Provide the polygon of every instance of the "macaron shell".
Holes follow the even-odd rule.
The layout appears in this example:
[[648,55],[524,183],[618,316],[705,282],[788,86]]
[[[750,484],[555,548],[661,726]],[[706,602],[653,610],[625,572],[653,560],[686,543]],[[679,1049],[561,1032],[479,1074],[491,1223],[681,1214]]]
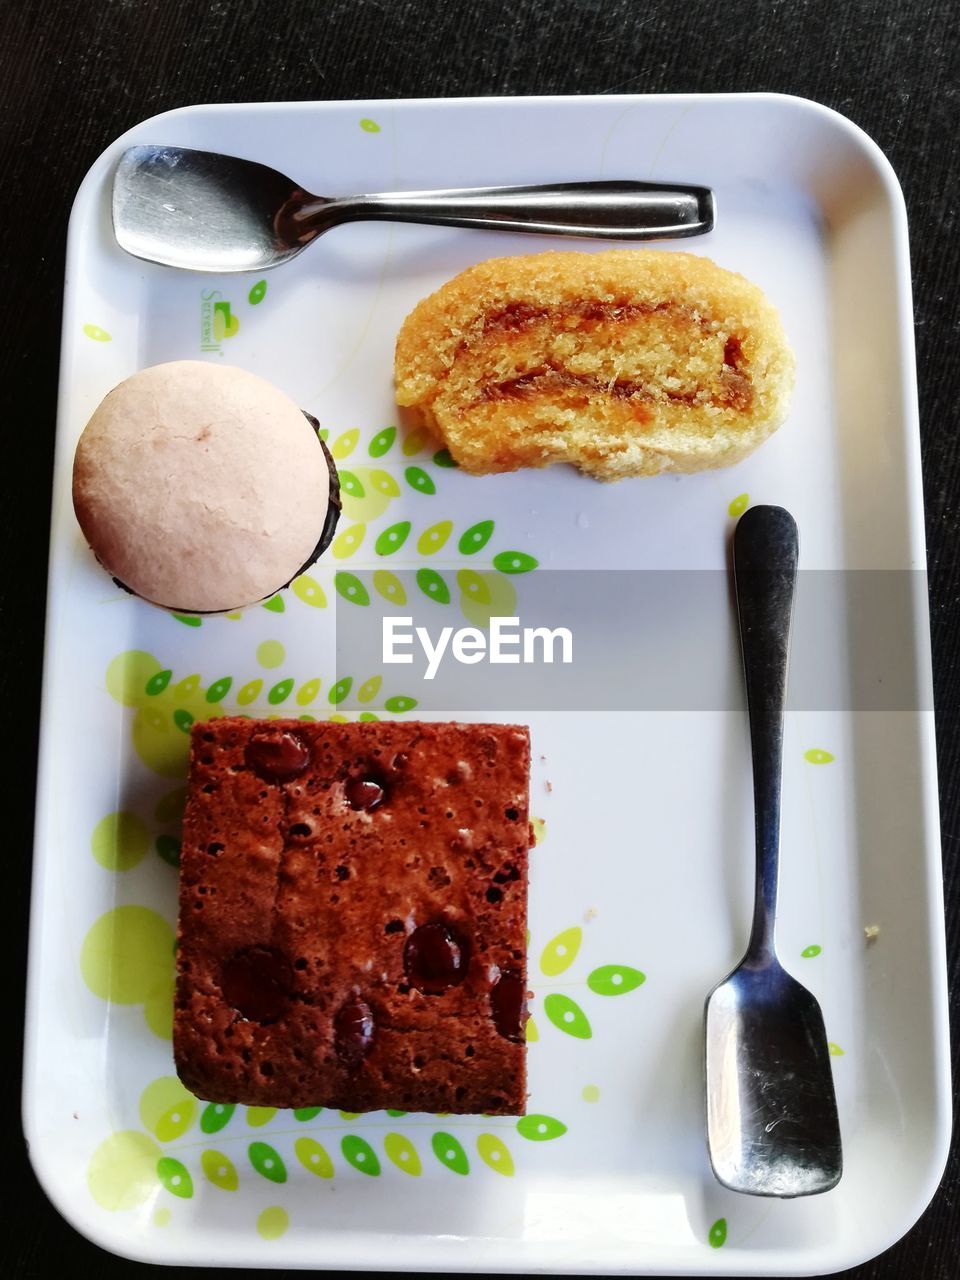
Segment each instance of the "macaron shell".
[[322,447],[298,405],[266,380],[232,366],[185,361],[149,367],[121,383],[100,404],[81,436],[74,463],[73,489],[75,512],[92,549],[105,568],[141,597],[166,607],[201,612],[229,610],[261,600],[288,582],[315,552],[327,513],[331,481]]

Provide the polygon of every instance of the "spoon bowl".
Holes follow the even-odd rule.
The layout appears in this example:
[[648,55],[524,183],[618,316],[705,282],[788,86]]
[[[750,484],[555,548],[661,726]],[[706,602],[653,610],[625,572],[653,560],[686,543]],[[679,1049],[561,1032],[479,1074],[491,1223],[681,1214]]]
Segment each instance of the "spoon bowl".
[[304,246],[296,242],[289,244],[279,241],[274,224],[277,212],[295,196],[297,185],[269,166],[216,153],[155,146],[139,146],[123,152],[114,175],[112,205],[114,231],[120,246],[135,257],[190,270],[224,273],[265,270],[297,255]]
[[741,966],[711,992],[706,1009],[708,1129],[713,1170],[721,1183],[734,1191],[785,1198],[825,1192],[838,1184],[842,1171],[842,1154],[826,1035],[821,1010],[814,996],[774,960],[762,967]]

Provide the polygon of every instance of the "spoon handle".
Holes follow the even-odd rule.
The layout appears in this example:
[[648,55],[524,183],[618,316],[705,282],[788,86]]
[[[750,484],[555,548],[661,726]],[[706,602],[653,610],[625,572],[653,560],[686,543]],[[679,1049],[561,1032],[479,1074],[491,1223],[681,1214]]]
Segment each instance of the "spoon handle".
[[510,187],[421,191],[368,195],[306,203],[296,214],[297,238],[303,241],[343,221],[380,220],[634,241],[699,235],[714,229],[715,203],[710,188],[632,181],[603,181]]
[[754,785],[757,871],[754,917],[747,960],[768,961],[775,956],[774,930],[778,887],[783,726],[790,630],[798,564],[798,527],[787,510],[772,506],[751,507],[739,521],[734,534],[734,567],[738,614],[751,739]]

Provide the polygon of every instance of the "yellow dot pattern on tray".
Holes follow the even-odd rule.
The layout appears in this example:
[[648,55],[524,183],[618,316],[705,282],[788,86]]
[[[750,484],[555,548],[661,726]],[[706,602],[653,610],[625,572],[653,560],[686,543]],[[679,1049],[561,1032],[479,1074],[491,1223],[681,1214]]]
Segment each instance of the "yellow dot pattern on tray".
[[237,696],[238,705],[244,706],[248,705],[254,701],[260,693],[263,687],[263,679],[257,678],[244,685],[240,690]]
[[169,984],[173,971],[174,931],[159,914],[148,908],[136,905],[123,905],[105,913],[89,928],[81,948],[80,965],[84,983],[99,997],[121,1004],[142,1003]]
[[349,456],[355,449],[359,439],[359,428],[353,428],[338,436],[331,446],[332,456],[339,461]]
[[376,696],[382,684],[382,676],[378,674],[368,679],[359,687],[357,696],[359,701],[365,703],[372,701]]
[[172,1215],[170,1209],[166,1207],[161,1207],[156,1210],[153,1217],[154,1224],[159,1227],[164,1227],[168,1225],[171,1220]]
[[835,758],[830,752],[819,748],[811,748],[804,753],[804,757],[807,762],[817,765],[827,764],[833,762]]
[[361,129],[368,133],[375,134],[380,132],[380,126],[373,120],[369,118],[362,118],[359,122]]
[[506,576],[494,571],[479,571],[462,569],[457,571],[457,582],[461,592],[459,602],[460,610],[471,624],[482,629],[488,628],[492,616],[508,617],[515,613],[517,601],[516,589]]
[[575,959],[582,941],[582,929],[577,925],[561,932],[548,942],[541,953],[540,964],[542,972],[547,976],[556,976],[568,969]]
[[304,683],[299,689],[296,694],[296,702],[301,706],[307,706],[318,696],[321,686],[321,681],[318,677]]
[[345,559],[350,557],[361,547],[366,531],[366,525],[362,523],[357,523],[346,529],[336,537],[331,549],[332,555],[338,559]]
[[598,1086],[592,1084],[588,1084],[583,1087],[581,1095],[583,1100],[588,1103],[596,1103],[600,1097],[600,1090]]
[[407,596],[403,586],[399,579],[392,572],[385,570],[376,570],[373,575],[374,588],[381,596],[395,604],[401,605],[406,603]]
[[509,1150],[500,1138],[491,1134],[480,1134],[477,1139],[477,1147],[478,1153],[487,1166],[503,1176],[513,1176],[515,1170],[513,1160]]
[[151,994],[144,1002],[144,1017],[151,1031],[161,1039],[170,1040],[172,1036],[175,984],[172,976],[168,983]]
[[408,432],[403,438],[401,447],[404,455],[408,457],[414,456],[421,451],[430,438],[429,434],[423,427],[417,427]]
[[286,652],[282,642],[275,640],[266,640],[257,646],[256,655],[258,663],[265,668],[271,669],[279,667],[285,660]]
[[112,1212],[132,1209],[146,1200],[158,1185],[157,1164],[163,1151],[151,1137],[139,1131],[128,1130],[115,1133],[100,1144],[93,1153],[87,1171],[87,1184],[93,1198],[104,1209]]
[[92,323],[87,323],[83,325],[83,331],[86,336],[94,341],[103,342],[108,342],[112,340],[111,334],[106,331],[102,328]]
[[144,1090],[140,1097],[139,1112],[144,1128],[161,1142],[169,1142],[181,1136],[191,1127],[197,1112],[197,1102],[194,1096],[187,1091],[177,1077],[165,1076],[153,1080]]
[[420,554],[429,555],[439,551],[446,543],[450,536],[453,526],[449,519],[438,523],[425,530],[418,539],[417,548]]
[[257,1230],[260,1236],[267,1240],[277,1239],[283,1236],[289,1228],[289,1216],[286,1210],[279,1206],[273,1206],[263,1210],[257,1218]]
[[749,493],[742,493],[732,500],[729,504],[728,509],[728,513],[731,518],[737,518],[744,513],[749,504]]
[[109,871],[126,871],[137,865],[147,853],[150,845],[149,832],[145,824],[136,814],[122,811],[106,815],[95,826],[91,839],[91,851],[97,863]]
[[303,574],[293,580],[291,586],[295,595],[305,603],[312,607],[323,608],[327,603],[325,594],[319,583],[311,575]]
[[115,700],[126,706],[137,706],[144,700],[147,682],[162,669],[158,660],[150,653],[139,650],[130,650],[117,655],[108,666],[106,674],[106,687]]
[[533,831],[535,847],[541,845],[546,837],[546,824],[545,820],[539,817],[531,815],[529,821]]

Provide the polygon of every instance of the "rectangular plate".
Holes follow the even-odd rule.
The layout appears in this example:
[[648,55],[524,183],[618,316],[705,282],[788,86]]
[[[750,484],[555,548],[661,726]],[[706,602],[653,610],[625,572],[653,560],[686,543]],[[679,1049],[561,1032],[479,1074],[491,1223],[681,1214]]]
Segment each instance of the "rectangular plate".
[[[903,198],[888,164],[872,142],[842,117],[801,99],[749,95],[241,105],[184,108],[136,127],[95,162],[76,199],[69,236],[38,800],[24,1107],[32,1162],[53,1203],[81,1231],[114,1252],[165,1263],[348,1268],[791,1275],[845,1268],[887,1247],[918,1218],[942,1175],[950,1124],[943,928],[907,238]],[[176,1089],[169,1040],[176,893],[175,836],[189,721],[219,707],[259,714],[396,714],[387,699],[412,692],[403,667],[355,670],[346,700],[334,702],[334,616],[357,607],[335,592],[334,572],[350,571],[374,591],[373,570],[433,566],[451,585],[450,621],[462,620],[460,569],[488,572],[505,613],[525,582],[491,570],[497,552],[523,550],[549,569],[723,570],[732,516],[748,501],[787,505],[800,525],[804,569],[894,571],[909,584],[893,657],[840,591],[837,606],[797,633],[794,663],[840,658],[839,686],[787,714],[782,943],[784,962],[821,999],[833,1051],[847,1167],[838,1190],[821,1198],[784,1203],[734,1196],[714,1182],[705,1153],[701,1062],[703,998],[741,953],[752,903],[752,819],[745,719],[735,686],[725,708],[503,712],[530,723],[534,748],[532,812],[545,820],[545,838],[532,855],[530,1111],[541,1117],[523,1133],[512,1120],[202,1111]],[[627,177],[710,184],[718,195],[717,231],[676,247],[703,253],[757,282],[779,308],[799,363],[791,418],[753,457],[729,471],[600,485],[564,467],[478,481],[436,463],[433,448],[401,432],[382,453],[372,442],[396,422],[390,371],[399,323],[420,298],[473,261],[559,246],[545,239],[382,224],[344,226],[266,278],[203,278],[135,262],[113,243],[108,209],[111,168],[123,147],[140,141],[208,148],[269,162],[321,193]],[[142,366],[179,357],[230,361],[270,378],[321,419],[339,461],[366,486],[340,526],[354,534],[279,603],[190,624],[122,594],[93,562],[74,520],[69,492],[73,449],[87,418],[110,387]],[[881,661],[910,695],[866,710],[850,684]],[[713,632],[685,636],[692,659],[715,649],[736,665],[736,634],[722,609]],[[613,998],[594,991],[588,977],[608,964],[642,970],[646,982]],[[408,519],[411,536],[390,559],[373,551],[382,530]],[[651,662],[672,643],[652,609],[641,640]],[[458,550],[464,530],[492,519],[491,539],[475,557]],[[570,1035],[553,994],[576,1002],[590,1038]],[[419,535],[449,520],[453,531],[437,553]],[[444,1167],[462,1150],[469,1174]]]

